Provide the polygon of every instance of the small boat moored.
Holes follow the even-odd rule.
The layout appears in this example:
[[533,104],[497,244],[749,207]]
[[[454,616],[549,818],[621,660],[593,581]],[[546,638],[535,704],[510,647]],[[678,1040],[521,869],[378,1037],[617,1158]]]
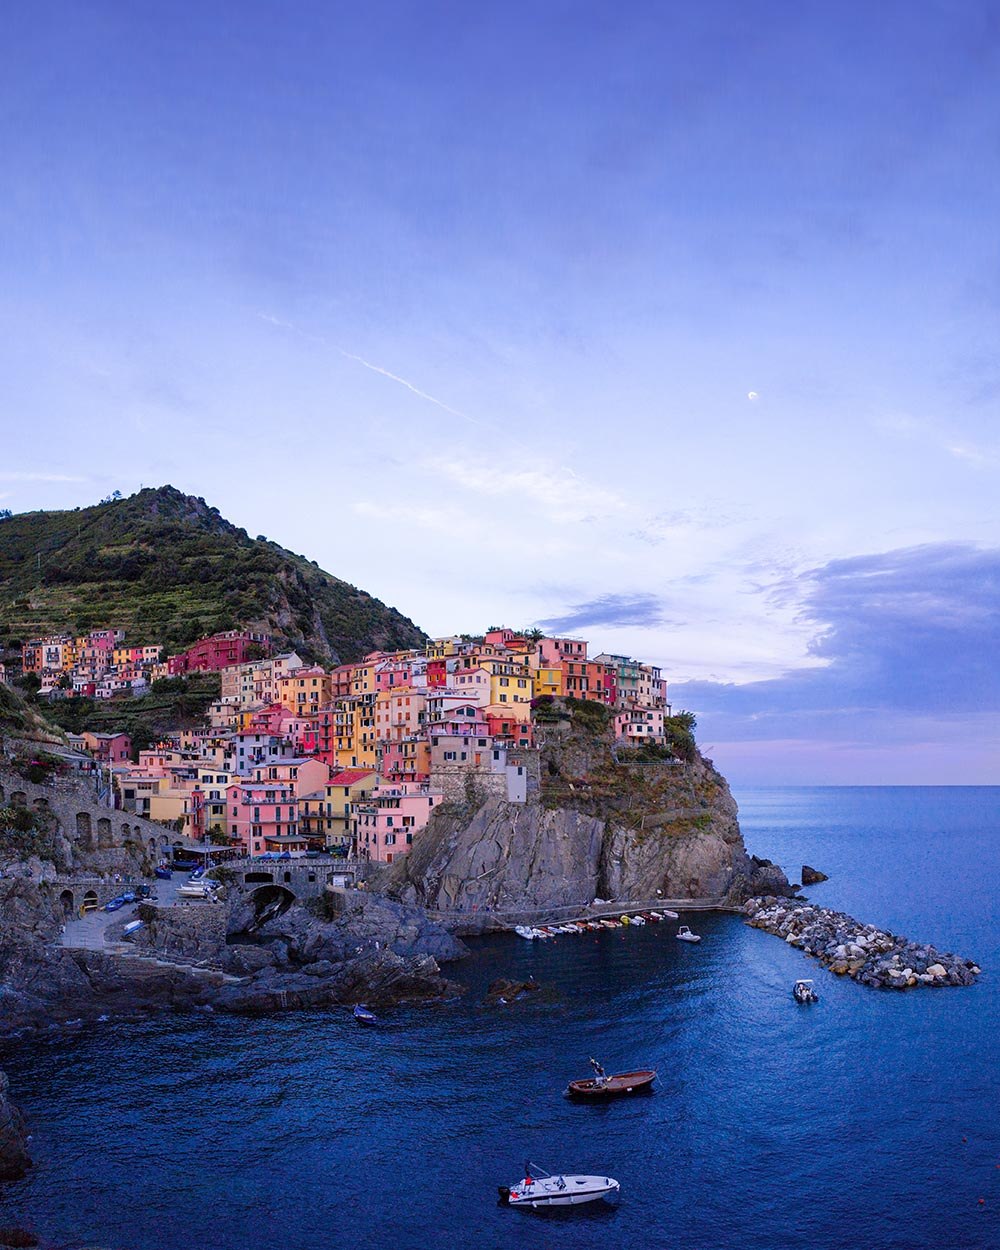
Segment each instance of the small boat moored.
[[794,998],[797,1003],[806,1004],[818,1002],[818,997],[813,988],[813,982],[809,979],[799,979],[794,984],[792,993]]
[[378,1017],[369,1009],[363,1004],[356,1004],[353,1010],[353,1016],[355,1020],[364,1025],[370,1026],[376,1024]]
[[681,925],[676,935],[677,939],[683,941],[691,943],[699,943],[701,939],[700,935],[694,934],[687,925]]
[[652,1083],[657,1077],[656,1069],[641,1069],[620,1074],[607,1075],[602,1065],[592,1057],[589,1061],[594,1070],[594,1077],[569,1082],[566,1091],[567,1096],[580,1100],[593,1101],[604,1101],[610,1098],[619,1097],[640,1092],[651,1092]]
[[606,1198],[615,1199],[619,1196],[620,1186],[619,1181],[606,1176],[561,1174],[553,1176],[531,1163],[526,1163],[524,1178],[510,1186],[498,1186],[500,1201],[506,1205],[538,1209],[550,1207],[578,1205]]
[[520,937],[527,940],[537,940],[540,936],[536,930],[528,926],[518,925],[514,927],[514,932]]

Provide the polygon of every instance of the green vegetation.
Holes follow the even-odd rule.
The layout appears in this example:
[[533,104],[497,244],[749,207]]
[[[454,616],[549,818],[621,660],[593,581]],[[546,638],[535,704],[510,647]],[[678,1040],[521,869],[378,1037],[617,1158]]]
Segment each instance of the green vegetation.
[[664,730],[668,745],[676,757],[687,762],[691,762],[697,757],[697,747],[694,732],[696,725],[696,717],[692,712],[680,711],[664,720]]
[[53,851],[53,841],[51,831],[52,818],[46,813],[39,813],[22,806],[0,807],[0,857],[20,859],[35,856],[51,859]]
[[85,698],[67,699],[41,705],[44,715],[67,732],[80,734],[85,730],[96,732],[127,732],[131,738],[134,752],[148,748],[167,734],[180,728],[197,726],[204,720],[209,704],[219,698],[221,682],[219,673],[204,673],[182,678],[170,678],[155,682],[149,694],[133,699],[94,700]]
[[124,627],[131,643],[162,642],[173,652],[212,632],[245,626],[271,633],[281,647],[295,647],[306,659],[355,661],[374,648],[390,650],[422,644],[423,632],[396,610],[272,542],[252,538],[205,503],[168,486],[72,511],[15,514],[0,525],[0,651],[44,632],[85,632],[91,628]]

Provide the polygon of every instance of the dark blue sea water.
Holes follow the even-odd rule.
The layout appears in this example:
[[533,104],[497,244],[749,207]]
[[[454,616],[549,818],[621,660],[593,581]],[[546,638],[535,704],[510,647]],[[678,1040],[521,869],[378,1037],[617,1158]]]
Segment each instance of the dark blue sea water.
[[[512,937],[484,940],[456,975],[470,987],[463,1001],[441,1007],[397,1010],[378,1031],[362,1031],[342,1012],[257,1020],[175,1017],[127,1028],[111,1026],[10,1047],[2,1057],[33,1127],[37,1169],[8,1193],[3,1221],[28,1221],[53,1242],[145,1250],[302,1250],[333,1246],[484,1250],[638,1245],[703,1250],[991,1248],[1000,1245],[1000,905],[1000,789],[822,789],[745,790],[738,795],[748,846],[796,871],[804,861],[830,873],[830,881],[809,891],[814,900],[981,960],[985,972],[976,988],[900,993],[870,991],[816,969],[821,1002],[808,1010],[792,1004],[790,983],[815,969],[802,954],[726,915],[688,917],[704,938],[700,948],[677,943],[667,925],[528,944]],[[526,1157],[552,1170],[607,1171],[623,1183],[619,1208],[536,1215],[497,1207],[495,1185],[515,1180]],[[610,1068],[654,1064],[662,1076],[654,1096],[606,1107],[573,1106],[559,1095],[568,1077],[586,1074],[590,1054]],[[541,1000],[499,1009],[480,1005],[492,977],[530,973],[550,989]]]

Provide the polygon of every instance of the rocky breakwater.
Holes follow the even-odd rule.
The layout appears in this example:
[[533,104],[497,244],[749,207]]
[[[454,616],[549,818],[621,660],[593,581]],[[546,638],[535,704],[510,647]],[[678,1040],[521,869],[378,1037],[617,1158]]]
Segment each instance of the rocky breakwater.
[[774,897],[758,897],[748,901],[743,909],[748,924],[773,934],[814,957],[836,974],[848,976],[862,984],[877,988],[904,989],[924,986],[933,987],[971,985],[981,970],[974,962],[865,924],[846,914]]
[[596,897],[626,903],[657,899],[695,900],[737,906],[752,895],[792,892],[782,869],[748,854],[739,827],[736,804],[725,780],[690,741],[684,753],[631,751],[615,744],[607,708],[591,701],[553,701],[537,711],[538,754],[524,753],[530,771],[526,803],[512,802],[498,795],[478,792],[471,773],[465,798],[442,804],[405,858],[391,867],[387,891],[404,901],[448,914],[448,923],[461,933],[509,925],[517,917],[570,907],[586,907]]

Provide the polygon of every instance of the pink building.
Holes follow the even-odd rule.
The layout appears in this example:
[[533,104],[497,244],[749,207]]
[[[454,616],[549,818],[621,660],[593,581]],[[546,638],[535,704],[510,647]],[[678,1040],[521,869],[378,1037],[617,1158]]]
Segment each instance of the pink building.
[[379,749],[379,768],[381,776],[392,782],[407,781],[426,782],[429,778],[431,763],[431,748],[427,739],[422,735],[413,735],[407,738],[382,744]]
[[295,792],[290,784],[279,782],[267,782],[254,780],[228,786],[226,791],[230,827],[233,836],[248,854],[257,855],[269,850],[279,849],[281,844],[273,841],[281,838],[298,836],[298,807]]
[[84,731],[81,736],[87,749],[98,761],[108,764],[122,763],[130,759],[132,747],[130,736],[126,733],[93,733]]
[[614,730],[616,739],[635,745],[640,745],[645,742],[665,743],[663,709],[653,708],[635,708],[617,714],[614,719]]
[[542,638],[538,644],[538,650],[543,666],[550,667],[558,667],[565,661],[572,661],[578,663],[587,661],[588,644],[585,640],[562,638]]
[[297,757],[263,764],[254,768],[252,772],[253,781],[271,784],[279,784],[291,789],[296,797],[311,793],[324,787],[330,779],[331,770],[324,762],[314,758]]
[[443,794],[429,791],[426,785],[404,782],[377,786],[367,801],[353,805],[354,841],[359,856],[383,863],[391,863],[408,852],[415,836],[426,826],[435,806],[442,802]]

